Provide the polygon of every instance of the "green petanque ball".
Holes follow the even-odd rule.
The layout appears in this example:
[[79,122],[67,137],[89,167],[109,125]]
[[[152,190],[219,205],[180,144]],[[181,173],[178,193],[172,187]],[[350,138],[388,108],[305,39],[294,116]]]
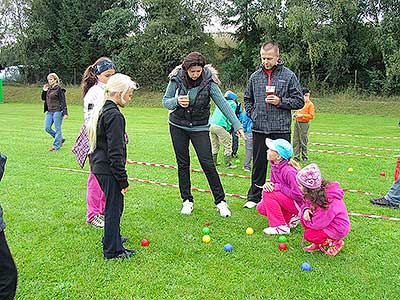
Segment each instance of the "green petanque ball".
[[287,238],[284,236],[279,236],[278,241],[279,243],[283,243],[287,242]]
[[209,235],[211,232],[210,228],[206,227],[205,226],[202,230],[202,233],[206,235]]

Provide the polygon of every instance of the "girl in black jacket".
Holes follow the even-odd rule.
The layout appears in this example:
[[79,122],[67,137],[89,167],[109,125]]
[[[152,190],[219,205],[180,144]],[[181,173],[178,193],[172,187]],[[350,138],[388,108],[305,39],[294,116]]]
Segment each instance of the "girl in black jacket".
[[88,122],[88,132],[90,148],[90,163],[93,173],[96,177],[106,197],[106,204],[104,213],[105,219],[103,245],[103,254],[106,259],[121,258],[126,258],[135,254],[134,250],[125,249],[121,243],[128,238],[121,239],[120,230],[120,221],[123,210],[124,195],[128,190],[128,178],[125,167],[126,159],[126,148],[127,140],[125,132],[125,118],[119,110],[118,106],[123,107],[129,102],[136,85],[127,75],[119,74],[115,74],[109,79],[105,88],[105,101],[103,106],[93,112]]

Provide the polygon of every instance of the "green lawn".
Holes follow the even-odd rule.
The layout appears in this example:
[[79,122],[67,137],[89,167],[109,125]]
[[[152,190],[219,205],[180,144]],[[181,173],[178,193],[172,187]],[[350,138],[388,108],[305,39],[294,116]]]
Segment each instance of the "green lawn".
[[[181,203],[178,189],[143,183],[132,182],[127,194],[122,222],[122,233],[130,237],[127,246],[137,249],[137,255],[127,261],[103,261],[101,249],[101,231],[85,224],[86,203],[85,199],[87,175],[56,170],[48,167],[79,169],[70,150],[83,120],[82,106],[69,105],[70,117],[62,124],[66,143],[57,153],[49,153],[51,138],[43,129],[42,104],[9,102],[0,104],[0,151],[9,156],[5,176],[0,184],[0,202],[5,212],[7,238],[19,271],[18,299],[300,299],[400,299],[399,276],[399,258],[400,222],[351,217],[352,229],[345,241],[345,247],[337,257],[328,257],[320,253],[307,254],[301,250],[302,229],[298,226],[289,237],[288,251],[279,251],[276,237],[267,237],[261,232],[267,225],[267,220],[255,211],[242,209],[243,199],[226,198],[234,214],[231,218],[222,219],[216,211],[210,194],[193,192],[196,201],[193,216],[180,216]],[[386,158],[367,157],[310,152],[310,160],[319,164],[326,179],[340,181],[342,187],[372,192],[377,196],[385,193],[391,185],[398,151],[384,151],[324,146],[310,146],[310,149],[320,149],[379,155]],[[311,132],[356,134],[362,137],[332,136],[311,134],[310,143],[329,143],[373,147],[400,148],[400,139],[382,139],[378,136],[399,138],[398,118],[394,113],[389,117],[361,114],[356,106],[353,115],[343,114],[318,113],[311,125]],[[129,135],[128,157],[133,160],[176,165],[167,126],[167,111],[161,108],[129,107],[123,111],[127,120],[127,131]],[[400,211],[369,205],[369,196],[347,192],[345,199],[349,211],[354,212],[400,217]],[[145,166],[127,165],[129,176],[168,183],[177,183],[176,170]],[[245,195],[249,186],[249,179],[221,177],[226,192]],[[208,189],[204,174],[192,173],[192,186]],[[211,244],[201,243],[202,228],[207,221],[211,222]],[[307,261],[313,265],[312,272],[302,272],[300,266]],[[222,248],[227,242],[233,245],[234,251],[226,254]],[[146,248],[139,247],[142,238],[150,239],[150,246]],[[246,227],[252,227],[256,232],[250,237],[245,234]],[[192,167],[199,167],[198,161],[192,156]],[[248,175],[239,167],[235,172]],[[386,178],[378,175],[383,171],[387,173]],[[351,173],[347,172],[350,166],[355,170]],[[221,166],[220,172],[229,171]],[[331,111],[340,111],[340,107],[336,107]],[[243,146],[239,157],[243,158]]]

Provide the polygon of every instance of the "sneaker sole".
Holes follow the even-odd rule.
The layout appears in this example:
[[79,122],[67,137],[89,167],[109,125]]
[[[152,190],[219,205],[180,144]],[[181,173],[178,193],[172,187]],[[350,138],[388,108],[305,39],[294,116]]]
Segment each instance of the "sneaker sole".
[[320,249],[319,248],[315,249],[309,249],[303,248],[304,251],[310,253],[318,251],[320,251]]
[[253,208],[257,206],[257,203],[254,203],[254,205],[252,204],[249,205],[251,206],[245,205],[247,204],[243,205],[243,208],[249,209]]

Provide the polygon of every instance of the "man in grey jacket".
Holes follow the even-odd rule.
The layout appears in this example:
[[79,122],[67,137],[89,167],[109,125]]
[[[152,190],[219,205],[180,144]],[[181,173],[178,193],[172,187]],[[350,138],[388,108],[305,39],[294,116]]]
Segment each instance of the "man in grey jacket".
[[276,139],[281,138],[291,142],[291,110],[301,109],[304,105],[304,101],[301,88],[298,80],[296,76],[292,71],[285,67],[283,62],[280,58],[279,47],[276,43],[268,42],[261,46],[260,54],[262,63],[259,69],[251,75],[244,95],[244,101],[246,113],[253,121],[253,165],[251,186],[248,192],[247,201],[243,207],[248,208],[255,207],[260,200],[262,190],[258,187],[264,185],[266,179],[267,163],[267,147],[265,143],[265,138]]
[[[5,225],[3,218],[3,213],[0,205],[0,299],[5,300],[13,300],[16,292],[17,282],[17,270],[13,259],[9,249],[7,243],[4,233]],[[0,153],[0,181],[1,181],[4,171],[6,161],[7,157]]]

